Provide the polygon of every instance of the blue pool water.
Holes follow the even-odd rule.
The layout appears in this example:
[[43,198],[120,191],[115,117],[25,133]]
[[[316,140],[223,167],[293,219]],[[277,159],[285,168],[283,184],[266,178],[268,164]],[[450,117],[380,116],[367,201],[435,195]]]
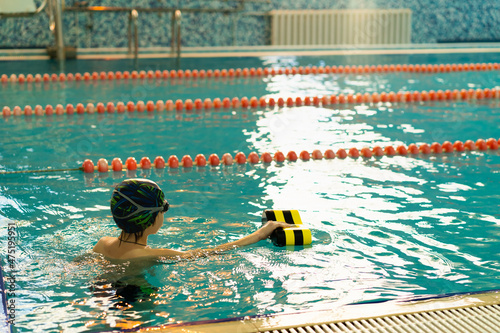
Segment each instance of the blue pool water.
[[[493,150],[422,156],[292,162],[197,169],[86,175],[80,172],[36,173],[0,175],[0,216],[3,226],[14,220],[18,237],[16,248],[16,328],[20,331],[98,331],[270,313],[332,308],[343,304],[426,295],[497,289],[500,269],[498,195],[500,153]],[[147,157],[191,154],[268,152],[364,147],[499,137],[500,100],[324,107],[262,108],[244,111],[237,110],[61,116],[1,119],[0,171],[79,167],[83,159]],[[111,101],[260,96],[300,96],[344,92],[487,88],[500,86],[498,72],[472,72],[468,73],[357,75],[283,76],[246,80],[211,80],[171,82],[104,82],[87,84],[5,85],[1,91],[4,106]],[[89,252],[101,235],[118,235],[109,211],[109,198],[113,187],[128,175],[152,178],[162,187],[172,205],[163,228],[150,239],[152,246],[185,250],[216,245],[235,240],[259,228],[263,208],[299,209],[304,222],[312,229],[313,245],[306,248],[277,248],[268,241],[217,256],[182,262],[160,261],[142,263],[110,262]],[[411,63],[453,63],[455,56],[430,56]],[[7,230],[2,226],[0,238],[2,265],[6,267]],[[296,58],[297,64],[331,64],[332,59]],[[284,63],[286,59],[244,59],[255,66],[267,62]],[[492,55],[463,56],[463,62],[480,62]],[[235,65],[204,63],[198,59],[200,68],[227,68]],[[400,63],[402,59],[394,57],[386,63]]]

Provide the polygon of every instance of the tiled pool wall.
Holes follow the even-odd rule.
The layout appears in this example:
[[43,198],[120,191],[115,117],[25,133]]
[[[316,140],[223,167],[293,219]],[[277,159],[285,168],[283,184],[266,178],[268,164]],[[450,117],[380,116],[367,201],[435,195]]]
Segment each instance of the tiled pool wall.
[[[182,13],[182,45],[190,47],[203,46],[264,45],[269,43],[269,19],[264,16],[251,14],[257,12],[265,12],[275,9],[384,9],[407,8],[412,9],[412,43],[463,42],[500,41],[500,0],[471,1],[419,0],[279,0],[269,1],[245,2],[243,11],[238,14],[208,13]],[[79,13],[65,11],[63,19],[66,44],[83,48],[110,47],[126,47],[128,43],[128,12],[115,12]],[[54,38],[49,28],[49,19],[45,12],[33,18],[0,18],[0,48],[26,48],[45,47],[54,43]],[[170,46],[171,32],[171,13],[143,13],[139,14],[139,47]],[[207,0],[177,1],[160,0],[88,0],[89,5],[140,7],[186,7],[234,8],[238,2]],[[66,7],[78,4],[80,0],[63,0]],[[39,5],[43,0],[34,0]]]

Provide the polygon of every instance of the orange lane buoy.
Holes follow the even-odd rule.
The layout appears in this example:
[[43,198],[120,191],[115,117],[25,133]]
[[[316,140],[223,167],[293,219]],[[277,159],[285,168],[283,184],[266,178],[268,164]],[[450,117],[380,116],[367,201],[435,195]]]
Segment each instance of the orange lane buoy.
[[285,157],[283,153],[281,151],[277,151],[274,155],[274,158],[276,162],[283,162],[285,161]]
[[194,108],[197,110],[201,110],[203,108],[203,104],[202,100],[198,98],[199,99],[195,99],[194,104]]
[[184,105],[182,100],[178,99],[177,99],[175,103],[175,108],[177,111],[181,111],[183,109]]
[[379,146],[375,146],[372,150],[373,155],[378,156],[383,156],[384,154],[384,153],[381,147]]
[[[185,108],[189,111],[193,109],[194,105],[192,100],[190,99],[186,99],[184,103]],[[179,110],[178,108],[177,110]]]
[[150,169],[151,167],[151,162],[149,158],[147,157],[142,157],[139,164],[142,170],[143,169]]
[[272,158],[271,154],[267,152],[264,152],[261,156],[261,160],[265,163],[271,163],[273,159]]
[[148,101],[146,104],[146,110],[149,112],[153,112],[155,109],[155,105],[153,101]]
[[437,154],[442,153],[442,146],[437,142],[433,142],[430,147],[432,152]]
[[289,151],[287,155],[287,159],[290,161],[297,161],[298,158],[296,153],[293,151]]
[[453,145],[454,150],[458,151],[460,152],[465,150],[464,144],[460,141],[459,142],[458,140],[454,142]]
[[318,160],[323,158],[323,155],[321,151],[317,149],[313,151],[311,155],[312,159]]
[[386,146],[384,149],[384,153],[388,156],[392,156],[396,154],[396,153],[395,149],[391,146]]
[[210,155],[208,161],[211,166],[218,166],[220,164],[220,160],[217,154],[214,153]]
[[[165,104],[162,100],[158,100],[156,103],[156,110],[160,112],[164,111],[165,109]],[[118,106],[117,104],[117,108],[118,110]]]
[[169,99],[165,103],[165,110],[168,111],[172,112],[174,110],[175,106],[173,101]]
[[299,157],[304,161],[308,161],[310,159],[310,155],[309,152],[304,150],[305,151],[301,151]]
[[371,158],[373,154],[372,155],[372,151],[369,148],[365,147],[363,147],[360,152],[361,155],[366,158]]
[[233,159],[231,155],[232,154],[226,153],[222,155],[222,161],[224,165],[232,165],[233,163]]
[[258,102],[257,98],[254,96],[255,97],[251,97],[250,102],[250,106],[251,108],[255,108],[259,105]]
[[441,146],[443,151],[447,153],[450,153],[454,151],[453,144],[449,141],[445,141]]
[[256,152],[252,152],[248,155],[248,159],[249,163],[254,164],[258,163],[260,160],[258,154]]
[[486,142],[487,145],[489,149],[493,150],[497,150],[499,145],[498,146],[498,142],[497,140],[493,138],[489,138]]
[[137,163],[134,157],[130,157],[126,159],[125,165],[127,169],[128,170],[136,170],[137,168]]
[[475,149],[475,143],[471,140],[466,140],[464,144],[464,148],[469,150],[470,151],[476,150]]
[[[86,107],[86,109],[87,113],[92,114],[94,113],[95,108],[93,104],[92,103],[88,103]],[[36,109],[35,107],[35,111],[36,113]]]
[[193,165],[193,161],[190,155],[184,155],[181,160],[181,163],[184,168],[191,168]]
[[429,154],[431,153],[431,149],[429,145],[425,143],[424,143],[420,145],[419,149],[421,152],[421,153],[425,154]]
[[210,98],[206,98],[203,103],[205,110],[213,108],[212,107],[212,102]]
[[249,106],[249,101],[247,97],[242,97],[240,103],[242,108],[248,108]]
[[243,152],[239,152],[235,155],[234,159],[237,164],[245,164],[246,162],[246,157],[244,153]]
[[337,157],[341,159],[345,159],[347,156],[347,151],[346,153],[345,149],[342,148],[338,149],[338,150],[336,154]]
[[403,156],[407,155],[408,151],[406,147],[402,145],[399,145],[396,150],[398,154]]
[[198,154],[195,158],[195,162],[198,167],[202,167],[206,166],[207,162],[205,156],[202,154]]
[[26,105],[24,111],[25,116],[31,116],[33,112],[32,107],[28,105]]
[[238,108],[240,105],[240,101],[238,97],[234,97],[231,101],[231,104],[233,108]]
[[361,155],[360,154],[358,149],[354,147],[353,147],[349,149],[348,155],[353,158],[357,158]]
[[483,139],[478,139],[475,144],[478,150],[483,151],[488,149],[488,147],[485,140]]
[[144,112],[145,110],[145,103],[142,101],[138,101],[136,105],[136,108],[138,112]]
[[46,105],[45,112],[45,114],[50,116],[51,115],[54,113],[54,110],[52,106],[50,105]]
[[220,99],[221,98],[215,97],[217,98],[214,98],[213,104],[215,109],[220,109],[221,105],[222,107],[222,103]]
[[156,169],[163,169],[165,166],[165,161],[163,157],[161,156],[157,156],[154,160],[154,164]]
[[117,157],[112,160],[112,167],[113,171],[122,171],[123,169],[123,164],[120,158]]
[[97,165],[97,170],[100,172],[107,172],[109,171],[109,167],[108,162],[106,159],[102,158],[98,160]]
[[171,155],[168,159],[168,161],[167,162],[170,168],[178,168],[179,166],[179,161],[177,156],[175,155]]
[[84,172],[87,173],[93,173],[94,171],[94,166],[93,162],[89,159],[87,159],[83,162],[82,167]]
[[325,160],[326,159],[333,159],[335,158],[335,154],[332,149],[327,149],[324,153]]
[[262,107],[266,107],[267,103],[266,104],[266,99],[264,97],[260,97],[259,101],[259,105]]

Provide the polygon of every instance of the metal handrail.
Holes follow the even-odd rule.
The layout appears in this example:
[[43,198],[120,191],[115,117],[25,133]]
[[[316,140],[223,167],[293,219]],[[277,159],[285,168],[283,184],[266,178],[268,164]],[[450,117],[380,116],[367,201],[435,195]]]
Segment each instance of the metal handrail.
[[56,44],[56,49],[57,59],[61,61],[65,60],[65,54],[63,33],[62,18],[62,7],[61,0],[50,0],[51,13],[49,14],[53,20],[53,27],[51,22],[51,29],[54,33]]
[[172,13],[172,31],[171,44],[172,54],[177,53],[177,57],[180,57],[181,47],[181,13],[221,13],[226,14],[239,13],[243,12],[245,2],[271,3],[271,0],[227,0],[223,2],[229,3],[230,2],[237,3],[237,6],[233,8],[190,8],[168,7],[149,8],[139,7],[100,6],[76,6],[64,7],[63,11],[84,12],[129,12],[129,30],[128,35],[129,39],[128,50],[129,54],[132,54],[132,24],[134,28],[135,47],[134,52],[136,60],[138,56],[138,37],[137,16],[139,12],[150,13]]
[[181,12],[180,10],[176,10],[176,11],[172,13],[172,33],[171,50],[172,54],[174,54],[177,47],[177,54],[178,58],[180,56],[181,42]]
[[128,42],[129,40],[128,47],[129,54],[132,54],[132,31],[133,29],[134,44],[134,48],[133,53],[136,60],[138,57],[138,47],[139,49],[138,40],[138,13],[136,10],[132,10],[129,15]]
[[65,7],[63,11],[88,12],[130,12],[131,10],[135,10],[138,12],[154,12],[158,13],[165,12],[171,12],[175,13],[176,10],[180,10],[181,12],[192,13],[190,12],[215,13],[233,13],[242,11],[243,7],[244,1],[240,1],[242,2],[238,2],[238,6],[234,8],[189,8],[167,7],[150,8],[136,7],[122,7],[100,6],[95,6],[81,7],[75,6],[69,7]]
[[[181,48],[181,14],[183,11],[189,13],[221,13],[228,14],[241,12],[243,9],[245,0],[232,0],[239,3],[235,8],[226,8],[222,9],[218,8],[186,8],[166,7],[152,8],[130,7],[93,6],[83,7],[76,6],[70,7],[65,7],[63,11],[86,12],[130,12],[132,16],[134,12],[137,16],[140,11],[141,12],[149,13],[153,12],[160,13],[172,12],[172,35],[171,40],[172,54],[177,53],[178,58],[180,56]],[[128,35],[129,39],[129,45],[128,49],[130,55],[132,52],[132,24],[134,27],[134,32],[135,44],[134,55],[137,60],[138,54],[138,46],[137,17],[129,16],[129,31]],[[263,2],[267,2],[270,0],[251,0],[249,1]]]
[[0,18],[19,17],[29,17],[34,16],[40,13],[46,7],[48,0],[44,0],[42,4],[40,6],[35,12],[29,12],[9,13],[0,13]]

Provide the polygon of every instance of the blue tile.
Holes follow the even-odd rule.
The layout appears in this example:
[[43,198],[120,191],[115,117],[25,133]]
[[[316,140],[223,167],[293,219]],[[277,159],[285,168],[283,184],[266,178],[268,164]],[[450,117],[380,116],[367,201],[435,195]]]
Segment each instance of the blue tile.
[[[360,0],[355,2],[346,0],[273,0],[269,3],[255,2],[245,3],[244,13],[234,14],[210,13],[182,13],[182,46],[193,46],[260,45],[269,43],[269,20],[263,16],[244,15],[245,11],[256,12],[263,12],[275,9],[304,9],[407,8],[412,9],[412,43],[434,43],[440,41],[449,41],[500,40],[500,1],[477,1],[455,2],[440,0],[411,0],[407,1],[395,0]],[[63,20],[66,44],[81,47],[126,47],[128,43],[128,12],[101,12],[90,14],[86,13],[64,12]],[[0,20],[0,48],[45,47],[54,44],[54,37],[50,29],[47,13],[43,12],[34,18],[6,18]],[[171,46],[171,13],[162,14],[140,12],[139,17],[139,47],[162,46]],[[96,0],[90,1],[91,5],[155,8],[163,7],[172,8],[179,5],[185,8],[203,8],[234,9],[239,3],[228,1],[215,1],[195,0],[191,1],[157,0]],[[71,6],[80,1],[65,0],[66,6]],[[43,0],[35,0],[39,6]]]

